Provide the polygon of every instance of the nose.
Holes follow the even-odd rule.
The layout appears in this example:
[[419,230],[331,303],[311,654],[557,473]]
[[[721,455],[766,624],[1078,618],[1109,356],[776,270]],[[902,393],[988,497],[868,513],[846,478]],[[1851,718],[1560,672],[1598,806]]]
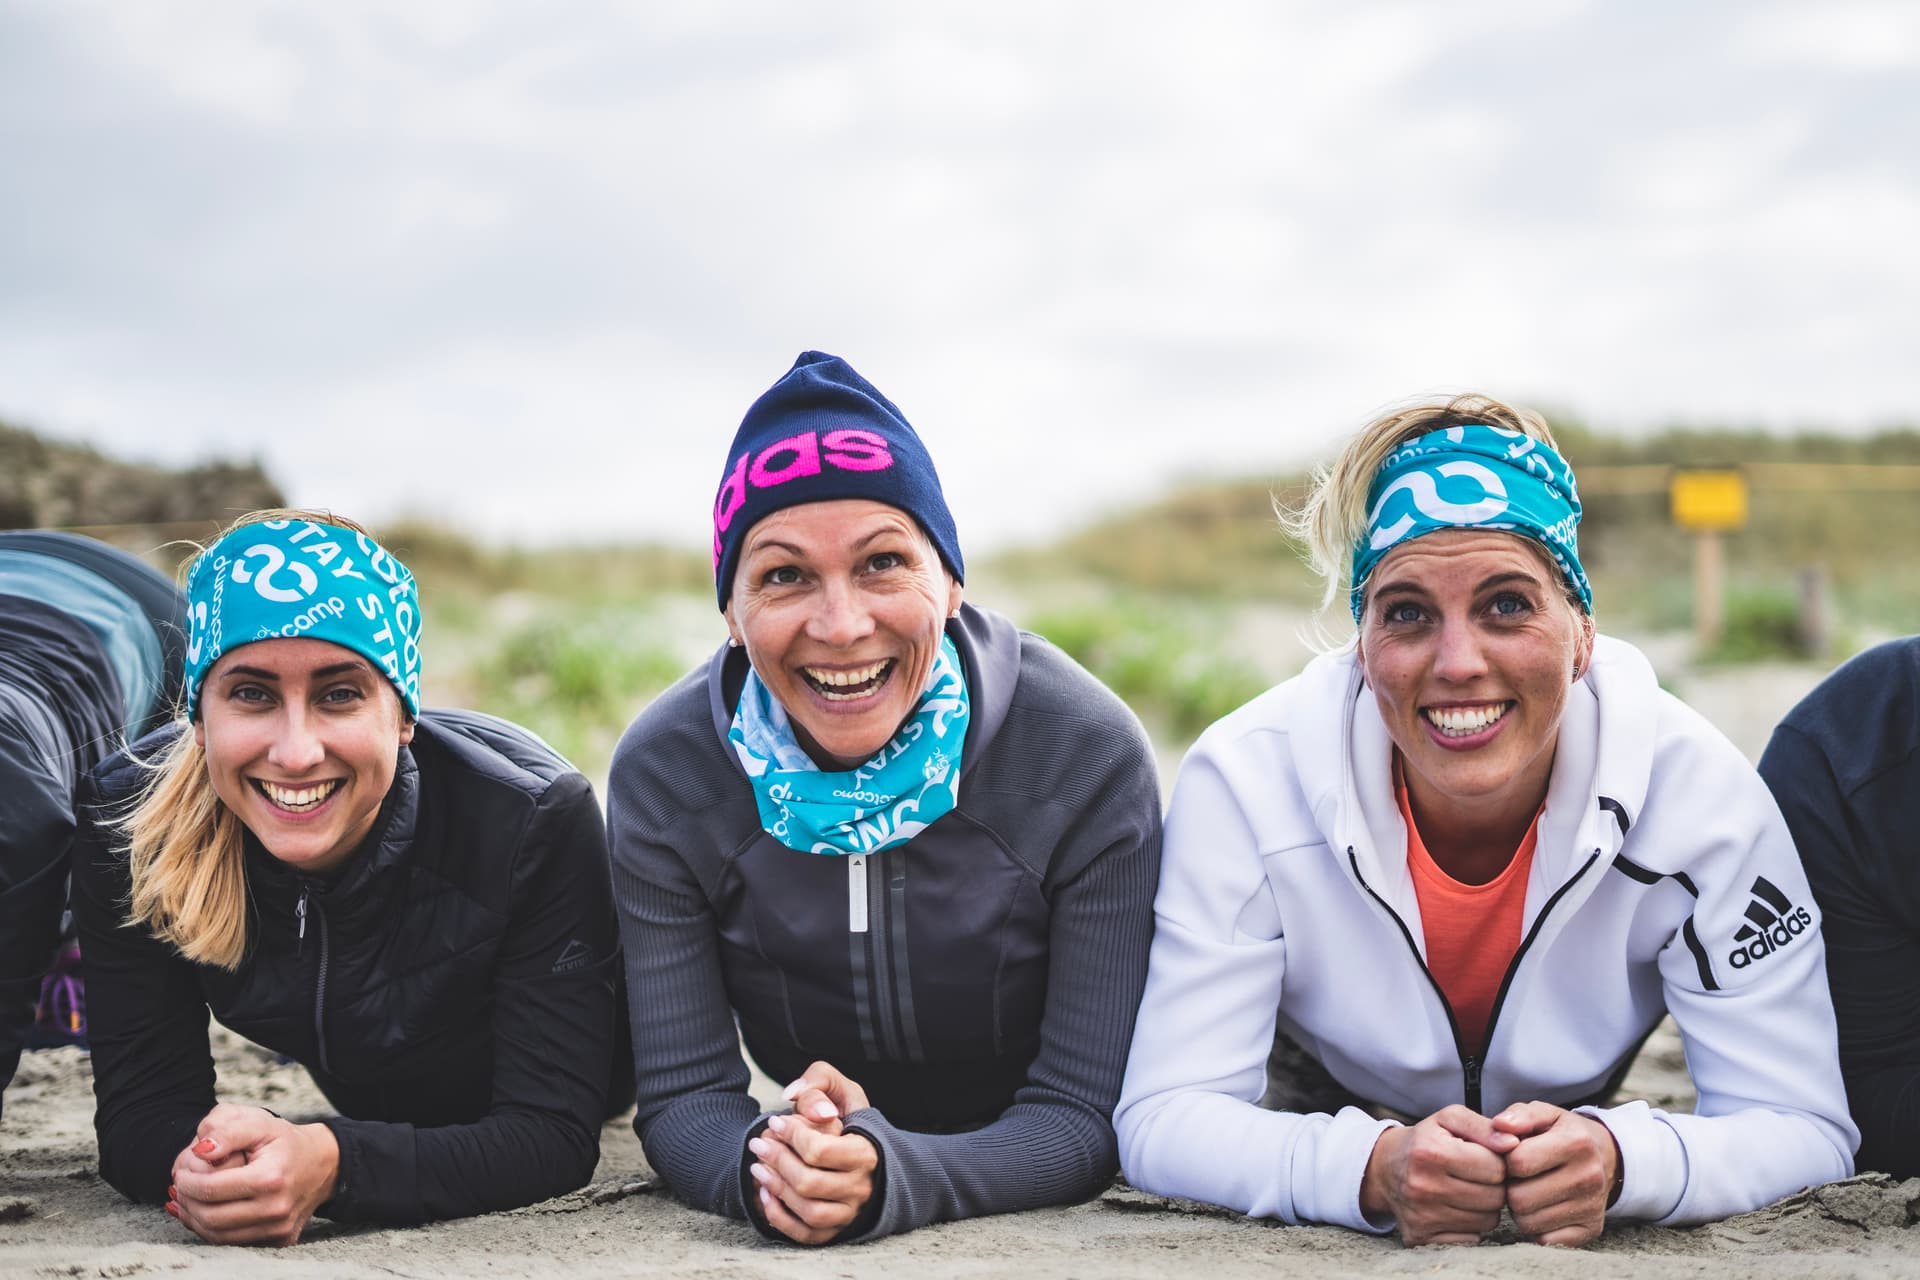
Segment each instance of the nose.
[[1487,673],[1488,667],[1480,636],[1476,628],[1465,619],[1444,619],[1439,629],[1433,672],[1438,679],[1453,683],[1467,683]]
[[862,592],[852,584],[842,581],[833,581],[816,597],[816,605],[808,620],[807,631],[809,638],[833,648],[849,648],[874,631],[873,617]]
[[289,774],[299,774],[317,767],[324,760],[325,750],[312,717],[305,707],[291,702],[282,711],[267,753],[268,763]]

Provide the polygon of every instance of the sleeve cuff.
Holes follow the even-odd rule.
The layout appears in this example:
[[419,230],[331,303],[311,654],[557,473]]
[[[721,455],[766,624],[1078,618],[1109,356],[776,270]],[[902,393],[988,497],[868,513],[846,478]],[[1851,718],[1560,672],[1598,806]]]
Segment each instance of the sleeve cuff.
[[353,1123],[337,1115],[320,1119],[333,1134],[338,1150],[334,1194],[314,1211],[317,1216],[344,1222],[352,1221],[356,1217],[354,1195],[357,1188],[360,1154]]
[[771,1112],[758,1117],[741,1138],[738,1171],[741,1200],[744,1215],[762,1237],[769,1240],[786,1242],[787,1238],[769,1226],[760,1208],[759,1191],[760,1185],[749,1172],[758,1159],[748,1148],[747,1144],[766,1130]]
[[876,1164],[872,1174],[872,1194],[853,1221],[836,1237],[833,1243],[859,1243],[876,1237],[884,1215],[886,1200],[888,1163],[885,1142],[873,1130],[871,1121],[879,1119],[879,1112],[869,1108],[852,1114],[844,1127],[846,1132],[866,1138],[876,1150]]
[[1608,1128],[1619,1148],[1624,1170],[1620,1197],[1606,1212],[1607,1220],[1658,1222],[1677,1210],[1686,1188],[1689,1167],[1685,1148],[1677,1133],[1647,1102],[1637,1101],[1610,1108],[1582,1107],[1575,1111],[1599,1121]]
[[1302,1142],[1294,1148],[1290,1178],[1297,1220],[1330,1223],[1373,1234],[1387,1234],[1396,1225],[1390,1218],[1382,1222],[1370,1219],[1361,1208],[1361,1189],[1368,1162],[1381,1133],[1399,1124],[1395,1121],[1377,1119],[1351,1105],[1335,1113],[1315,1141]]

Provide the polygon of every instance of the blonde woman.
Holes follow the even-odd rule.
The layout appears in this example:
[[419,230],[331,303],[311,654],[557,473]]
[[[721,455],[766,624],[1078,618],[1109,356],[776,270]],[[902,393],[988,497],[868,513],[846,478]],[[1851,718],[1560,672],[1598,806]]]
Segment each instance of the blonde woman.
[[[474,712],[420,711],[420,611],[412,574],[356,523],[307,512],[266,512],[243,519],[202,552],[189,572],[184,718],[103,764],[91,778],[95,818],[78,845],[73,899],[86,959],[102,1176],[129,1198],[160,1205],[197,1235],[215,1243],[294,1243],[313,1216],[400,1224],[514,1207],[579,1187],[593,1172],[612,1079],[631,1075],[616,1059],[617,945],[601,816],[588,782],[526,731]],[[302,1124],[215,1093],[206,1015],[306,1066],[339,1114]]]
[[[1598,634],[1574,533],[1581,513],[1573,474],[1538,416],[1475,396],[1392,414],[1362,430],[1319,485],[1301,522],[1331,596],[1345,582],[1357,638],[1208,729],[1185,760],[1169,812],[1150,969],[1116,1120],[1125,1173],[1137,1187],[1268,1216],[1400,1233],[1405,1244],[1479,1241],[1508,1210],[1520,1234],[1545,1244],[1585,1244],[1614,1220],[1695,1223],[1747,1210],[1803,1187],[1849,1175],[1857,1134],[1846,1113],[1816,908],[1785,825],[1753,767],[1705,721],[1659,687],[1644,656]],[[1309,1052],[1347,1092],[1407,1118],[1404,1124],[1362,1110],[1268,1111],[1257,1106],[1277,1028]],[[1677,1022],[1699,1103],[1691,1115],[1612,1097],[1629,1060],[1665,1013]]]

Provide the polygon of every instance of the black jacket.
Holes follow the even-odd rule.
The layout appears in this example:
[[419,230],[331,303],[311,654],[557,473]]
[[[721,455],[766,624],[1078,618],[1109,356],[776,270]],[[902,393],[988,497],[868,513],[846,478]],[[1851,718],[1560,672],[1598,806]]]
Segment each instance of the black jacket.
[[1759,766],[1788,823],[1824,919],[1822,929],[1850,1110],[1862,1137],[1856,1167],[1907,1177],[1920,1175],[1920,859],[1915,833],[1920,830],[1920,636],[1883,644],[1847,662],[1804,699],[1775,730]]
[[[101,1172],[112,1185],[136,1201],[164,1202],[171,1164],[217,1099],[204,1022],[208,1011],[242,1036],[301,1061],[342,1116],[327,1121],[341,1147],[337,1194],[321,1211],[334,1219],[408,1223],[520,1206],[581,1186],[593,1173],[615,1051],[618,953],[601,816],[588,782],[522,729],[472,712],[436,711],[422,716],[369,838],[330,883],[293,874],[247,837],[249,954],[236,972],[191,963],[141,929],[121,926],[130,885],[124,849],[98,816],[132,797],[143,771],[124,754],[105,763],[91,780],[96,810],[76,846],[74,901],[87,966]],[[165,729],[133,747],[148,756],[179,730]]]

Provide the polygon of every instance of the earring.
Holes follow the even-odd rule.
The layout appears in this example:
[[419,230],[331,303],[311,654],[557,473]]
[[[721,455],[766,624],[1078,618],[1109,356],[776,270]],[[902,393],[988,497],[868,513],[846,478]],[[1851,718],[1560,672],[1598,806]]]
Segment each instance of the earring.
[[740,641],[737,637],[730,634],[728,637],[727,644],[729,649],[736,649],[740,647]]

